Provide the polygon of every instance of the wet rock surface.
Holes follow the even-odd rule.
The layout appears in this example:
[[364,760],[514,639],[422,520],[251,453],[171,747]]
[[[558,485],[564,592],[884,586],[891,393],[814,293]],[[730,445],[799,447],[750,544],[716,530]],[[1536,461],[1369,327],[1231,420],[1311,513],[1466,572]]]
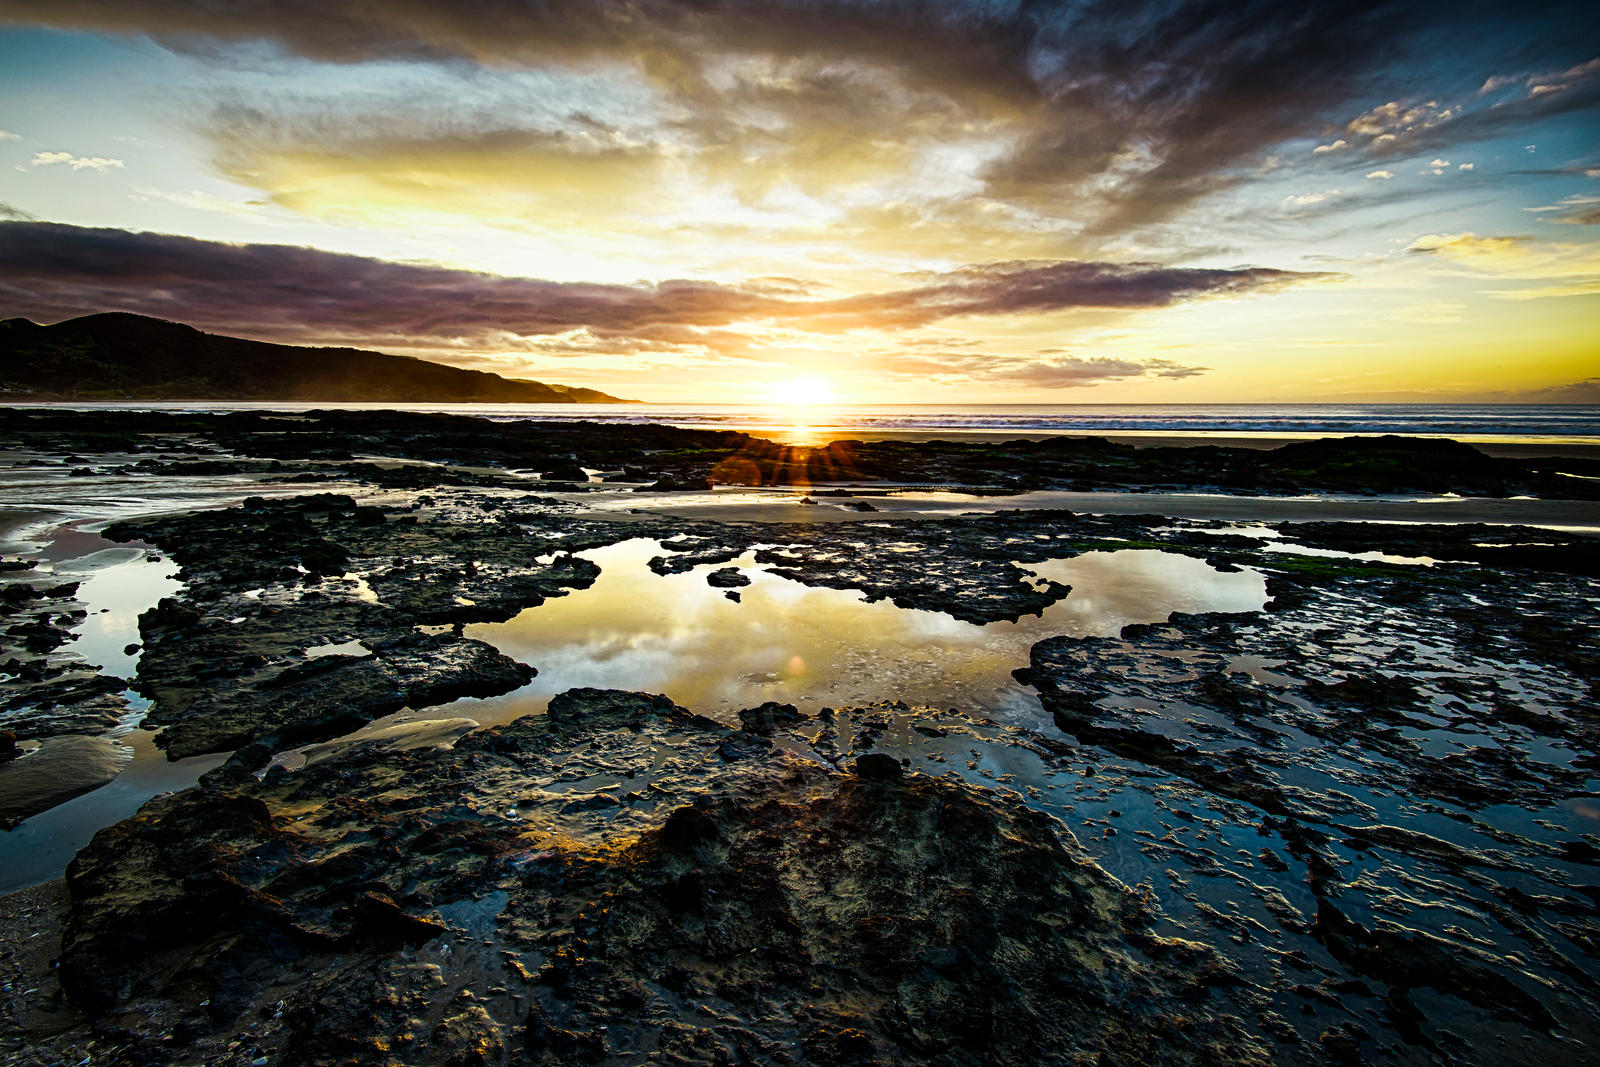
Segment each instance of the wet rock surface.
[[[442,489],[380,505],[330,493],[247,501],[240,507],[114,524],[105,536],[153,543],[179,563],[184,590],[142,616],[138,690],[153,702],[145,720],[173,758],[250,746],[242,760],[294,744],[326,740],[393,711],[515,690],[533,673],[479,641],[419,628],[504,620],[553,596],[592,585],[599,568],[573,553],[646,534],[665,538],[668,551],[649,565],[667,575],[753,553],[755,563],[802,584],[863,591],[868,599],[943,612],[977,624],[1037,613],[1068,594],[1068,586],[1031,575],[1021,565],[1099,548],[1160,545],[1201,554],[1215,550],[1214,541],[1188,547],[1181,532],[1152,533],[1159,517],[1085,517],[1057,511],[1013,511],[967,519],[853,523],[842,527],[787,523],[753,526],[646,519],[609,522],[528,494]],[[310,649],[360,639],[363,654],[307,658]],[[735,567],[710,571],[710,585],[731,590],[749,582]]]
[[[941,611],[963,620],[980,624],[1035,614],[1069,594],[1069,587],[1030,575],[1022,565],[1072,557],[1087,550],[1155,545],[1181,547],[1180,537],[1154,542],[1152,528],[1167,525],[1157,516],[1091,516],[1056,510],[1033,510],[940,520],[859,522],[822,526],[800,523],[765,523],[756,528],[706,523],[678,527],[683,531],[665,545],[670,554],[651,560],[650,568],[660,574],[682,573],[706,563],[724,563],[752,551],[754,563],[775,574],[807,585],[862,591],[869,601],[888,600],[901,607]],[[732,580],[720,569],[706,578],[714,588]]]
[[[418,626],[501,620],[545,599],[591,583],[598,569],[570,551],[615,539],[613,530],[565,522],[545,511],[523,514],[525,498],[407,504],[392,512],[333,493],[277,500],[250,499],[240,508],[123,524],[108,531],[110,538],[141,538],[165,546],[180,565],[186,589],[141,618],[140,690],[154,701],[146,722],[164,729],[160,741],[174,758],[252,744],[267,750],[330,738],[405,706],[429,706],[465,696],[490,696],[522,686],[535,672],[484,644],[447,633],[418,633]],[[360,639],[362,653],[308,656],[310,649]]]
[[1257,616],[1176,616],[1165,625],[1127,627],[1119,639],[1055,638],[1037,644],[1020,678],[1035,686],[1065,737],[1108,755],[1094,780],[1151,796],[1118,801],[1125,814],[1154,803],[1155,822],[1118,820],[1148,861],[1107,864],[1126,879],[1144,869],[1173,915],[1188,911],[1196,925],[1238,943],[1247,976],[1293,998],[1302,984],[1352,1016],[1364,1037],[1340,1039],[1362,1058],[1413,1051],[1443,1062],[1535,1062],[1540,1058],[1584,1060],[1578,1046],[1595,1038],[1599,931],[1595,886],[1600,869],[1594,791],[1600,590],[1562,576],[1396,567],[1389,574],[1274,578],[1275,600]]
[[[1600,463],[1569,459],[1501,460],[1454,441],[1389,436],[1297,442],[1270,450],[1210,446],[1141,448],[1090,436],[988,443],[877,441],[836,441],[821,447],[789,446],[732,431],[685,430],[665,426],[584,422],[498,422],[473,416],[372,411],[312,411],[293,414],[101,411],[91,421],[74,412],[0,408],[0,446],[68,455],[120,454],[125,473],[155,472],[171,462],[233,464],[239,472],[345,477],[391,487],[510,484],[500,470],[583,484],[588,469],[621,474],[657,491],[704,488],[708,485],[803,486],[827,482],[889,482],[955,485],[1007,492],[1037,489],[1203,489],[1233,493],[1459,493],[1465,495],[1600,499],[1600,486],[1591,479],[1566,476],[1600,474]],[[393,471],[394,460],[445,466]],[[392,461],[374,466],[372,456]]]
[[[485,426],[482,420],[343,412],[292,416],[1,414],[0,437],[17,446],[53,439],[49,472],[355,481],[357,495],[315,493],[112,527],[175,558],[184,587],[141,619],[137,684],[172,756],[240,749],[224,767],[100,834],[74,865],[61,973],[81,1018],[29,1031],[32,1045],[131,1063],[979,1062],[1584,1063],[1600,1041],[1599,810],[1600,602],[1591,536],[1533,528],[1310,523],[1255,530],[1214,523],[1017,511],[961,519],[719,524],[595,510],[554,483],[600,469],[635,485],[906,477],[996,488],[1127,485],[1266,490],[1549,492],[1545,471],[1427,445],[1319,443],[1245,457],[1203,448],[1181,457],[1087,441],[792,450],[732,434]],[[1266,612],[1176,617],[1111,637],[1043,640],[1022,673],[1056,724],[1030,730],[892,701],[805,714],[772,700],[716,724],[659,697],[575,690],[542,714],[477,733],[470,699],[423,720],[348,733],[385,713],[517,690],[533,670],[458,632],[592,584],[598,568],[576,554],[638,536],[663,541],[656,574],[694,571],[734,598],[752,569],[982,624],[1034,614],[1072,593],[1024,568],[1098,549],[1159,549],[1272,575]],[[73,591],[23,560],[0,570],[9,640],[0,685],[0,782],[14,741],[105,731],[127,711],[121,683],[73,661]],[[837,492],[815,491],[808,513],[838,509]]]
[[1153,936],[1148,904],[1087,860],[1058,822],[952,776],[844,774],[795,739],[727,749],[739,735],[653,696],[579,689],[554,700],[548,713],[464,739],[450,752],[351,753],[293,774],[168,797],[101,835],[73,864],[61,976],[70,995],[102,1019],[102,1040],[132,1062],[298,1063],[691,1062],[1080,1062],[1083,1054],[1152,1063],[1267,1062],[1215,989],[1229,985],[1229,964],[1211,950]]
[[104,675],[72,652],[72,629],[84,619],[84,610],[74,596],[80,583],[40,570],[33,560],[0,560],[0,695],[0,726],[12,732],[14,740],[34,740],[57,735],[98,733],[116,726],[127,712],[126,681]]

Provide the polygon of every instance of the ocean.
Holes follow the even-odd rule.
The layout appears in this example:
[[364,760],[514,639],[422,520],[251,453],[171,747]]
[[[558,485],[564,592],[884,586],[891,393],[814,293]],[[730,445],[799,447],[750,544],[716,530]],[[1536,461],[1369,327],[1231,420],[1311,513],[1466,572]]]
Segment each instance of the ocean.
[[187,401],[169,402],[69,403],[50,405],[80,409],[198,410],[308,410],[332,408],[460,413],[500,420],[584,419],[605,423],[663,423],[680,427],[724,429],[822,439],[860,435],[905,434],[923,436],[1084,434],[1261,437],[1314,437],[1372,434],[1447,436],[1470,441],[1563,440],[1600,445],[1600,405],[1372,404],[1229,404],[1136,405],[1124,404],[995,404],[973,405],[847,404],[785,407],[766,404],[355,404]]

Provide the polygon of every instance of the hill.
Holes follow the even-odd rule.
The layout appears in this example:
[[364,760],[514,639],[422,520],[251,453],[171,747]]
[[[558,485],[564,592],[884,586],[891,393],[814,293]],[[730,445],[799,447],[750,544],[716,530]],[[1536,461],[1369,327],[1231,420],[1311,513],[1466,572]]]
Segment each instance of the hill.
[[588,403],[627,402],[597,390],[508,378],[419,359],[350,348],[308,348],[208,334],[186,325],[129,313],[101,313],[43,326],[19,317],[0,321],[0,399],[53,400],[226,400],[430,403]]

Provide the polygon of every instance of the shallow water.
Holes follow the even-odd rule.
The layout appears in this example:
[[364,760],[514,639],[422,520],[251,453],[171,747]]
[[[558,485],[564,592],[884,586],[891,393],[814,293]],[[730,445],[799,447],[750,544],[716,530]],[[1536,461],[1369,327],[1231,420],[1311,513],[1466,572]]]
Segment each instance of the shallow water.
[[0,894],[60,877],[73,856],[100,830],[134,814],[145,802],[159,795],[191,787],[203,773],[221,764],[229,753],[204,755],[172,763],[154,744],[152,731],[134,730],[118,738],[133,751],[122,773],[110,783],[27,819],[12,831],[0,831]]
[[[735,602],[705,582],[711,564],[677,575],[657,576],[646,564],[668,550],[657,540],[635,539],[581,554],[603,568],[595,585],[530,608],[508,622],[468,626],[465,632],[540,670],[534,682],[513,694],[398,712],[349,735],[352,741],[402,722],[469,716],[485,727],[543,709],[553,694],[581,685],[658,692],[697,712],[731,720],[737,710],[774,699],[806,709],[891,699],[960,708],[1019,725],[1042,725],[1045,717],[1032,691],[1012,680],[1010,671],[1027,664],[1029,647],[1047,635],[1115,635],[1126,623],[1161,621],[1174,611],[1255,611],[1266,599],[1264,578],[1251,570],[1226,574],[1187,556],[1148,550],[1097,552],[1023,568],[1034,575],[1073,586],[1071,593],[1036,617],[979,626],[933,611],[901,609],[886,601],[868,603],[860,592],[810,587],[765,572],[749,554],[733,563],[752,580]],[[117,780],[0,833],[0,893],[56,877],[97,830],[130,815],[153,796],[187,787],[227,757],[222,753],[169,764],[147,731],[131,728],[146,706],[133,696],[128,729],[120,739],[134,754]],[[122,650],[137,639],[137,615],[180,588],[170,561],[151,562],[141,546],[113,546],[73,525],[58,532],[81,553],[56,565],[59,573],[82,575],[79,596],[90,612],[71,648],[108,673],[130,677],[137,657]],[[320,655],[365,652],[352,642],[309,650]],[[45,547],[64,552],[60,538]]]
[[706,583],[706,573],[726,565],[704,565],[684,574],[656,575],[645,564],[665,551],[657,540],[635,539],[582,554],[602,567],[596,584],[527,610],[508,622],[468,626],[465,632],[540,670],[536,680],[512,695],[450,705],[450,712],[494,723],[543,707],[552,695],[580,685],[663,693],[690,710],[729,720],[737,710],[770,700],[795,704],[811,714],[824,707],[897,699],[916,704],[954,706],[1018,725],[1041,725],[1045,718],[1035,695],[1010,677],[1013,670],[1027,665],[1029,647],[1048,635],[1113,635],[1129,623],[1163,621],[1174,611],[1258,611],[1266,600],[1264,577],[1252,571],[1224,573],[1188,556],[1150,550],[1095,552],[1023,568],[1034,575],[1072,586],[1072,593],[1036,617],[978,626],[939,612],[903,609],[885,601],[869,603],[860,592],[806,586],[768,573],[748,554],[732,563],[750,580],[737,603]]
[[[75,598],[87,613],[62,652],[75,654],[107,675],[133,679],[139,654],[124,649],[139,642],[138,617],[163,597],[176,593],[183,585],[176,578],[177,565],[166,558],[151,559],[147,546],[139,543],[113,544],[80,523],[68,523],[31,546],[60,579],[80,582]],[[132,814],[149,798],[192,785],[200,774],[223,761],[225,753],[170,764],[153,742],[153,733],[136,728],[149,703],[130,692],[128,712],[121,726],[109,733],[133,752],[122,773],[114,781],[30,818],[11,831],[0,831],[0,894],[59,876],[73,855],[85,845],[97,830]]]
[[134,678],[139,653],[124,650],[139,643],[138,616],[162,599],[181,590],[183,584],[175,577],[178,565],[164,558],[150,559],[142,543],[102,549],[56,564],[56,575],[81,582],[75,596],[90,614],[74,629],[75,639],[66,647],[106,674],[130,679]]

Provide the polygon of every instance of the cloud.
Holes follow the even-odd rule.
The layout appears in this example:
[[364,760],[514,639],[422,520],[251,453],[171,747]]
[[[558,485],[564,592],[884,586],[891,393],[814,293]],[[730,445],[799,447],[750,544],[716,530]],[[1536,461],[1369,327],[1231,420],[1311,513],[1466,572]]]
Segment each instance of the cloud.
[[1466,306],[1460,303],[1442,302],[1435,302],[1412,305],[1393,311],[1383,317],[1389,320],[1419,325],[1442,325],[1460,322]]
[[98,157],[77,157],[68,152],[58,151],[43,151],[35,154],[28,166],[34,167],[64,165],[75,171],[90,169],[102,173],[112,168],[121,169],[125,166],[121,159]]
[[1458,171],[1469,172],[1475,170],[1475,164],[1470,162],[1458,164]]
[[1487,292],[1500,299],[1521,300],[1586,295],[1600,292],[1600,246],[1541,241],[1519,236],[1483,236],[1470,232],[1450,234],[1429,234],[1418,238],[1405,249],[1410,254],[1430,256],[1459,275],[1517,282],[1540,283]]
[[1379,169],[1364,174],[1366,179],[1375,179],[1388,180],[1393,179],[1395,175],[1392,171]]
[[147,201],[156,200],[171,203],[197,211],[258,219],[269,205],[265,201],[255,200],[242,201],[226,200],[200,190],[195,190],[185,193],[138,185],[129,196],[136,201]]
[[[407,0],[267,0],[231,5],[175,0],[0,0],[0,17],[43,26],[154,37],[170,47],[220,53],[265,44],[320,61],[419,60],[443,68],[540,69],[647,83],[655,127],[608,156],[577,142],[532,143],[528,131],[480,121],[476,133],[524,138],[507,167],[531,160],[533,176],[568,185],[570,211],[593,174],[596,204],[614,187],[647,198],[677,166],[705,169],[744,205],[797,188],[815,199],[910,174],[945,172],[963,191],[956,195],[1038,214],[1087,242],[1160,220],[1250,179],[1264,151],[1322,126],[1334,137],[1325,151],[1367,150],[1373,137],[1398,138],[1416,128],[1457,120],[1456,108],[1395,103],[1374,111],[1369,105],[1400,64],[1456,53],[1462,36],[1503,49],[1507,39],[1467,27],[1514,17],[1517,43],[1580,40],[1593,19],[1576,0],[1531,8],[1484,0],[1456,4],[1309,0],[1290,6],[1268,0],[1173,0],[1154,6],[1017,0],[569,0],[430,5]],[[481,216],[540,209],[517,202],[508,177],[494,196],[451,203],[444,192],[483,176],[484,154],[461,129],[417,130],[415,96],[360,135],[305,123],[262,141],[258,123],[235,114],[238,135],[219,143],[219,161],[230,175],[254,173],[259,187],[285,203],[332,210],[372,193],[396,201],[410,194]],[[1589,76],[1580,70],[1568,88],[1538,99],[1580,95]],[[361,187],[333,206],[326,198],[343,183]],[[939,152],[959,133],[959,152]]]
[[[1410,156],[1518,132],[1539,121],[1566,114],[1594,109],[1600,102],[1600,57],[1549,73],[1490,76],[1476,93],[1448,104],[1440,99],[1392,100],[1370,109],[1347,122],[1342,131],[1362,153],[1372,156]],[[1515,85],[1519,91],[1507,97],[1502,90]],[[1524,146],[1531,153],[1535,145]],[[1593,22],[1593,13],[1584,17]]]
[[1285,198],[1284,205],[1291,207],[1304,207],[1324,202],[1340,194],[1340,189],[1330,189],[1299,195],[1292,195]]
[[11,204],[0,201],[0,220],[15,221],[37,221],[36,216]]
[[913,277],[901,288],[842,297],[814,297],[803,286],[773,286],[768,279],[746,286],[682,280],[626,285],[550,281],[399,263],[283,245],[227,244],[173,236],[43,223],[0,223],[0,295],[12,313],[53,319],[106,310],[132,311],[269,340],[423,347],[446,345],[510,348],[529,338],[581,344],[587,352],[609,343],[613,352],[688,345],[737,350],[763,329],[835,334],[858,330],[903,331],[954,318],[1028,316],[1088,309],[1155,309],[1197,299],[1267,292],[1326,276],[1261,268],[1208,269],[1077,261],[992,263]]
[[[803,258],[825,243],[894,262],[1016,256],[1106,258],[1165,239],[1199,203],[1259,180],[1271,154],[1304,166],[1310,136],[1319,165],[1348,159],[1356,174],[1399,152],[1426,159],[1447,146],[1588,106],[1595,81],[1574,49],[1597,21],[1580,0],[1531,5],[1500,0],[1303,0],[1167,0],[1151,6],[1080,0],[493,0],[470,4],[420,4],[413,0],[259,0],[243,5],[186,0],[0,0],[0,19],[97,33],[143,35],[222,65],[276,49],[324,63],[391,61],[356,93],[310,88],[270,95],[256,79],[203,123],[218,173],[287,209],[317,219],[405,231],[470,223],[542,235],[631,235],[639,252],[625,270],[654,273],[664,261],[715,274],[729,263],[717,251],[742,238]],[[1500,71],[1485,57],[1560,55],[1549,76]],[[485,95],[527,73],[557,88],[485,101]],[[1472,97],[1487,72],[1516,81]],[[340,76],[320,71],[303,86],[336,86]]]
[[20,135],[6,130],[0,129],[0,142],[6,141],[17,140],[21,139]]
[[1137,378],[1177,380],[1204,375],[1210,368],[1182,364],[1166,359],[1137,360],[1111,357],[1081,357],[1044,352],[1028,357],[936,352],[888,355],[879,361],[877,369],[896,378],[924,383],[934,381],[942,384],[967,383],[1051,389],[1082,388],[1107,382]]
[[1579,194],[1572,194],[1553,204],[1527,208],[1527,211],[1538,214],[1554,214],[1544,221],[1575,225],[1593,225],[1600,224],[1600,196]]
[[1499,394],[1491,399],[1500,402],[1529,403],[1547,403],[1600,404],[1600,377],[1593,377],[1559,385]]

